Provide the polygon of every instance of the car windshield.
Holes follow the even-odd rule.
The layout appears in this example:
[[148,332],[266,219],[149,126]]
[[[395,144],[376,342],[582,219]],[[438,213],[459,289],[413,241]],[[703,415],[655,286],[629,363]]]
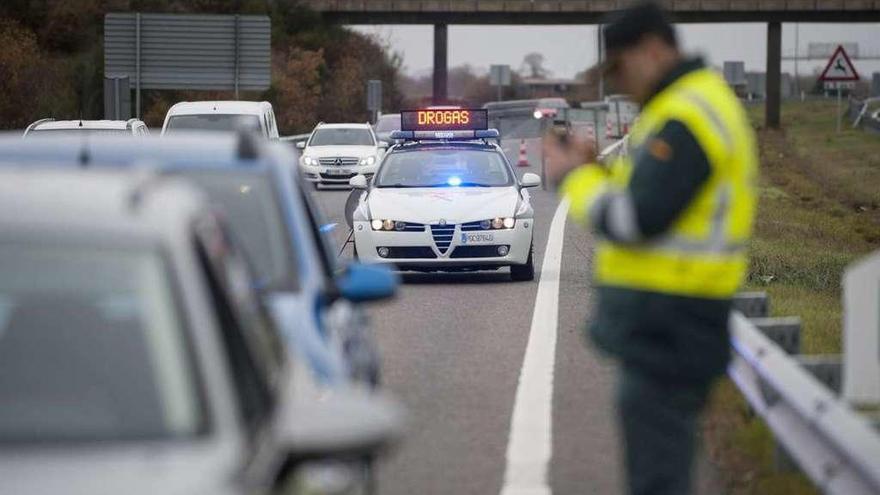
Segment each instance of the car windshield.
[[188,436],[199,433],[203,421],[184,331],[177,314],[165,266],[158,254],[145,250],[122,250],[36,245],[13,241],[0,244],[0,442],[34,442],[99,441]]
[[403,151],[388,155],[379,170],[376,185],[380,187],[497,187],[514,185],[513,179],[506,163],[499,153],[493,151],[450,149]]
[[401,125],[400,114],[389,114],[381,116],[376,124],[375,129],[376,132],[389,132],[400,129]]
[[308,144],[310,146],[343,146],[347,145],[362,146],[371,146],[375,145],[372,135],[367,128],[322,128],[316,130]]
[[201,187],[220,210],[232,229],[233,234],[243,248],[252,265],[258,286],[270,290],[291,290],[295,288],[296,273],[278,203],[268,178],[260,174],[235,172],[226,170],[189,169],[181,173]]
[[73,128],[59,128],[41,129],[39,128],[33,129],[27,133],[28,137],[34,134],[47,135],[45,134],[66,135],[107,135],[126,136],[132,134],[131,130],[127,129],[87,128],[89,127],[77,127]]
[[169,118],[168,124],[165,130],[165,134],[175,131],[183,130],[188,131],[253,131],[262,132],[259,116],[251,114],[194,114],[192,115],[176,115]]

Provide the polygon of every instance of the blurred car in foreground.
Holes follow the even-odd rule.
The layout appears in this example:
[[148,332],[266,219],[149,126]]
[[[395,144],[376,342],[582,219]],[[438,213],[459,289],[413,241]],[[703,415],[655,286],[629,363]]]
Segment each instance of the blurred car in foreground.
[[388,147],[387,142],[377,140],[370,124],[331,124],[319,123],[306,142],[297,143],[297,148],[303,151],[300,157],[300,167],[303,177],[317,188],[319,184],[348,186],[350,179],[356,175],[363,175],[369,178],[374,174]]
[[274,320],[293,350],[305,359],[322,384],[334,386],[354,383],[374,388],[379,383],[380,369],[378,350],[361,303],[393,296],[397,285],[396,276],[389,271],[356,264],[338,270],[321,234],[319,221],[290,170],[292,152],[286,145],[254,139],[247,133],[188,133],[181,136],[167,136],[160,139],[91,139],[87,142],[69,138],[27,140],[0,138],[0,155],[6,157],[5,163],[30,164],[51,163],[58,166],[95,168],[126,167],[149,164],[162,173],[182,177],[200,187],[229,224],[232,235],[238,240],[254,270],[255,283]]
[[39,135],[57,135],[61,134],[74,135],[110,135],[149,136],[149,130],[144,122],[134,118],[126,120],[64,120],[58,121],[51,118],[46,118],[34,122],[27,127],[24,132],[24,137]]
[[[17,495],[70,494],[223,494],[268,493],[295,480],[317,462],[339,462],[356,466],[389,444],[399,434],[400,412],[394,405],[375,395],[339,389],[330,394],[318,389],[285,348],[252,287],[252,277],[242,255],[201,193],[185,183],[147,173],[40,170],[7,167],[0,171],[0,480],[0,492]],[[298,492],[294,483],[292,493],[326,493],[319,484]],[[351,468],[350,484],[355,491],[361,469]]]
[[162,129],[162,136],[180,132],[205,131],[248,131],[272,140],[277,140],[279,135],[273,107],[269,102],[237,101],[202,101],[198,102],[180,102],[172,106],[167,112]]

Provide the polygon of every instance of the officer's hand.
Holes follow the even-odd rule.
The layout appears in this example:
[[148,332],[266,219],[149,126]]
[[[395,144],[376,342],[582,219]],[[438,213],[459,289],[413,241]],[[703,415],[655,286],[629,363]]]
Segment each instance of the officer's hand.
[[582,165],[595,163],[597,155],[595,141],[568,134],[564,141],[555,133],[551,132],[544,136],[542,142],[547,178],[552,184],[557,184],[572,170]]

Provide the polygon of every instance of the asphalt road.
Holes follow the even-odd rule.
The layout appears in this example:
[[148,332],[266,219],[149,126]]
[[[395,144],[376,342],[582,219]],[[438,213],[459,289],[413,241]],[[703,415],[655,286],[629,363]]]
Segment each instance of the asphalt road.
[[[370,310],[384,358],[384,385],[410,409],[410,429],[403,445],[381,464],[379,485],[384,495],[439,494],[499,494],[503,484],[512,411],[529,334],[539,282],[510,282],[507,268],[496,272],[465,274],[406,274],[399,297]],[[552,457],[548,470],[549,488],[556,494],[622,494],[622,479],[619,458],[621,447],[615,428],[612,397],[615,377],[614,366],[585,344],[583,326],[591,310],[592,296],[588,274],[592,239],[584,230],[569,222],[564,231],[558,302],[559,311],[552,394]],[[546,250],[551,220],[558,205],[555,194],[533,189],[532,200],[536,212],[535,227],[536,268],[540,270]],[[340,223],[336,235],[341,243],[347,232],[342,210],[349,191],[323,190],[314,193],[328,221]],[[537,171],[535,165],[518,171]],[[351,257],[349,247],[342,257]],[[718,493],[704,488],[701,493]]]

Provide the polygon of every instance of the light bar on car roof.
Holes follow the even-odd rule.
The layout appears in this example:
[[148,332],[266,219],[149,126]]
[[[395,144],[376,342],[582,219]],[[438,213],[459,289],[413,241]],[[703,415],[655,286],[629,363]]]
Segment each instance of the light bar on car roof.
[[390,138],[394,140],[458,140],[481,139],[495,139],[499,137],[499,132],[495,129],[485,129],[483,130],[462,130],[418,131],[411,131],[404,130],[394,131],[390,134]]
[[401,111],[401,131],[475,131],[488,129],[488,111],[484,109],[429,108],[425,109]]

